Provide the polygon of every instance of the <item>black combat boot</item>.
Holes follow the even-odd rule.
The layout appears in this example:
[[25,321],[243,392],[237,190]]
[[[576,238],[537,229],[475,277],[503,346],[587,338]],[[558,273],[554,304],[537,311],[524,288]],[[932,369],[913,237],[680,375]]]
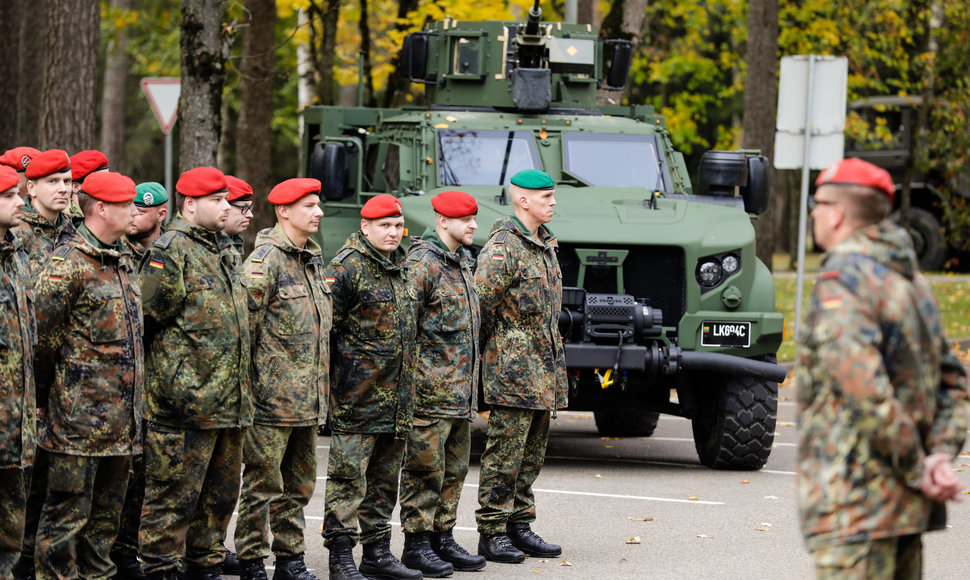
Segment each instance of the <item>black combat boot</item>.
[[425,533],[406,533],[404,550],[401,559],[401,563],[408,568],[420,571],[425,577],[438,578],[451,576],[455,568],[449,563],[442,560],[431,548],[429,541],[429,535]]
[[442,560],[451,564],[456,571],[474,571],[482,569],[486,566],[486,559],[482,556],[471,555],[460,545],[454,540],[453,531],[449,531],[440,533],[431,533],[429,539],[431,548]]
[[330,580],[367,580],[358,570],[355,564],[352,550],[353,548],[353,541],[348,535],[340,535],[333,539],[329,548],[329,574]]
[[359,569],[360,573],[371,579],[388,580],[421,580],[423,576],[422,572],[404,566],[390,551],[390,539],[389,535],[375,542],[363,545],[363,556]]
[[177,580],[180,576],[177,570],[173,569],[158,571],[146,574],[147,580]]
[[479,555],[490,561],[505,563],[520,563],[525,560],[526,554],[514,547],[506,534],[480,534],[480,538],[478,548]]
[[534,557],[552,557],[559,556],[562,552],[562,548],[558,545],[546,543],[542,538],[532,531],[529,523],[508,523],[506,528],[507,534],[513,546],[525,553]]
[[146,577],[141,568],[140,562],[135,557],[116,554],[111,556],[111,559],[117,568],[115,580],[146,580]]
[[186,580],[220,580],[221,577],[219,565],[204,567],[199,566],[189,563],[186,567],[185,576]]
[[240,580],[268,580],[263,558],[255,558],[253,559],[241,559],[238,561],[240,569]]
[[238,576],[241,575],[241,564],[236,553],[226,548],[223,543],[225,554],[223,562],[219,565],[221,574],[226,575]]
[[278,556],[275,561],[275,570],[273,580],[319,580],[316,576],[309,572],[306,567],[303,554],[295,556]]

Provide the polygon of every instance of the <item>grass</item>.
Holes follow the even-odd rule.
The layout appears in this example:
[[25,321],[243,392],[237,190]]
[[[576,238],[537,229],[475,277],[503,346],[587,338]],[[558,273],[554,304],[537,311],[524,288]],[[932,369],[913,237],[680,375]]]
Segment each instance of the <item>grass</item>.
[[[931,275],[930,282],[939,305],[945,330],[950,339],[966,339],[970,338],[970,280],[965,276],[944,275]],[[785,331],[784,340],[778,354],[778,361],[783,362],[790,362],[794,360],[796,344],[794,339],[795,321],[794,312],[797,286],[795,278],[775,278],[776,300],[776,309],[785,316]],[[803,299],[802,312],[803,318],[812,289],[816,272],[806,271],[803,289]],[[970,339],[965,344],[958,345],[965,351],[969,349]],[[806,258],[807,270],[813,266]]]

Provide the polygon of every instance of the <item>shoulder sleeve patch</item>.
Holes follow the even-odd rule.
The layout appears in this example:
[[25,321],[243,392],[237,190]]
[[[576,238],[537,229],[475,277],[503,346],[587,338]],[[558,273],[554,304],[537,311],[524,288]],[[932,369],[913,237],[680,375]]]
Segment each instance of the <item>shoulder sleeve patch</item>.
[[73,249],[73,246],[69,244],[64,244],[55,248],[54,252],[50,255],[52,260],[63,261],[70,253]]
[[340,252],[332,259],[331,263],[342,263],[344,259],[345,259],[356,251],[355,249],[351,248],[347,248]]
[[274,247],[272,244],[264,244],[256,249],[253,253],[250,258],[253,263],[262,263],[265,259],[267,255],[271,252]]
[[493,243],[498,244],[504,244],[509,233],[509,230],[501,230],[493,237]]

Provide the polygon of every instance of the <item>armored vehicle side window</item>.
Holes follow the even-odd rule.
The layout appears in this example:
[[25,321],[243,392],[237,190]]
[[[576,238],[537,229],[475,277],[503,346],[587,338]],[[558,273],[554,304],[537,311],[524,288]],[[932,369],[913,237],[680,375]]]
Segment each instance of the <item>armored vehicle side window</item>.
[[438,131],[438,144],[439,148],[438,179],[440,185],[506,185],[511,176],[523,169],[540,168],[538,153],[532,133],[527,131],[469,130],[457,130],[443,129]]
[[666,191],[667,180],[658,152],[656,138],[650,135],[599,134],[591,133],[563,133],[564,159],[564,170],[593,186],[638,187]]

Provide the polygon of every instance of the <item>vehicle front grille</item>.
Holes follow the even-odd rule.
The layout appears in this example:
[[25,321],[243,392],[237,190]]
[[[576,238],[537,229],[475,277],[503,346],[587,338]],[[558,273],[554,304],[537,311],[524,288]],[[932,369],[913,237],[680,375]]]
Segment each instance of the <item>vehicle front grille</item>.
[[[582,249],[625,250],[629,252],[622,265],[624,293],[634,296],[637,301],[662,310],[664,326],[677,326],[685,311],[685,275],[684,256],[681,248],[673,246],[642,246],[632,247],[597,245],[581,245]],[[610,266],[587,266],[583,285],[588,293],[619,294],[616,282],[616,270]],[[575,244],[560,244],[559,260],[563,275],[563,286],[577,286],[580,264]]]

